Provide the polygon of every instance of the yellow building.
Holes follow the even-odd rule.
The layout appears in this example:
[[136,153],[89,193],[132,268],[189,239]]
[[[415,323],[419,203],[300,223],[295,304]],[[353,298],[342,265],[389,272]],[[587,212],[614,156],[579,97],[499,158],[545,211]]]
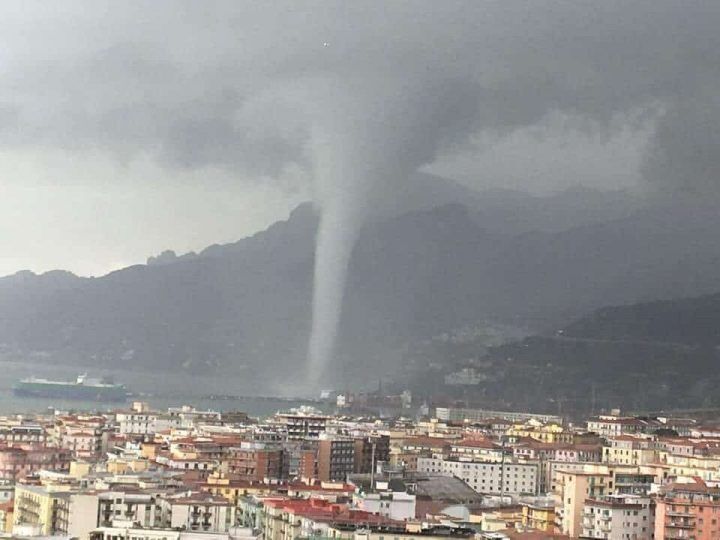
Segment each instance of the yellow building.
[[127,458],[114,458],[107,461],[106,464],[107,472],[114,474],[124,474],[144,471],[149,469],[150,463],[147,459]]
[[417,462],[419,454],[421,453],[412,451],[404,452],[399,449],[392,449],[389,454],[389,464],[393,467],[403,468],[407,471],[417,471]]
[[618,493],[630,493],[637,489],[644,490],[655,484],[664,482],[667,477],[667,465],[658,464],[648,465],[634,465],[599,463],[569,463],[565,465],[559,464],[554,472],[553,487],[553,495],[555,503],[555,525],[558,532],[574,537],[582,534],[583,509],[586,499],[594,499]]
[[7,533],[11,533],[13,525],[13,514],[14,504],[13,500],[10,500],[0,504],[0,532]]
[[667,468],[668,475],[675,477],[699,477],[705,481],[716,482],[720,481],[720,456],[715,455],[711,456],[695,455],[682,455],[662,453],[661,458]]
[[160,443],[152,442],[144,442],[141,446],[141,457],[148,459],[154,459],[157,457],[162,446]]
[[522,503],[522,524],[524,528],[550,533],[554,532],[555,528],[555,504],[550,500],[547,504],[539,503]]
[[644,465],[658,462],[658,453],[652,446],[653,442],[649,439],[630,435],[622,435],[608,439],[608,445],[603,447],[603,453],[602,458],[603,462],[614,464],[635,465]]
[[482,531],[495,532],[507,529],[512,529],[522,522],[522,511],[520,507],[516,506],[497,508],[487,512],[482,512],[482,518],[480,522]]
[[225,476],[219,473],[214,473],[207,479],[206,483],[201,486],[201,490],[217,496],[221,496],[231,501],[237,505],[238,499],[251,495],[260,496],[272,495],[278,490],[276,485],[257,482],[231,480]]
[[582,532],[582,524],[584,504],[585,499],[603,496],[612,492],[612,476],[607,466],[589,465],[582,471],[557,470],[554,495],[555,501],[555,525],[558,531],[576,539]]
[[70,463],[70,467],[69,476],[70,476],[76,479],[82,479],[91,473],[93,469],[93,463],[85,461],[75,460]]
[[13,533],[24,536],[49,536],[68,533],[69,504],[69,492],[65,491],[56,492],[47,490],[46,487],[17,484],[15,490],[15,504],[13,520]]
[[561,443],[572,444],[574,439],[574,434],[564,429],[561,425],[554,423],[544,424],[534,419],[532,419],[522,424],[515,424],[507,430],[506,435],[510,437],[520,438],[525,437],[531,438],[541,442],[550,443]]

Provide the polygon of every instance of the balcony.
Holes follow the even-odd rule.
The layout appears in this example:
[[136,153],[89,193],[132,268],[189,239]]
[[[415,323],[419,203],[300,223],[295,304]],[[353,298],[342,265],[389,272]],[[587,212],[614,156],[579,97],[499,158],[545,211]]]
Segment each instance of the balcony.
[[664,523],[666,528],[687,529],[692,529],[695,527],[694,523],[690,523],[689,521],[672,521]]
[[28,517],[32,517],[36,521],[39,517],[39,512],[34,510],[20,508],[20,509],[19,513],[23,516]]

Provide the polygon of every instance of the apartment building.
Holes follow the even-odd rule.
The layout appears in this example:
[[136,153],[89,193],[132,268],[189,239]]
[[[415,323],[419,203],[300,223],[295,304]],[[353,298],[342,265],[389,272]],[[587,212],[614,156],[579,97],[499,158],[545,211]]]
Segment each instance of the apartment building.
[[354,455],[355,449],[355,442],[352,438],[336,437],[322,437],[318,442],[317,451],[317,478],[323,481],[345,481],[349,475],[353,473],[355,459]]
[[602,461],[608,463],[631,465],[643,465],[657,462],[658,458],[658,452],[653,439],[645,436],[627,435],[620,435],[607,438],[607,445],[603,447],[603,452]]
[[112,526],[113,522],[119,520],[128,520],[141,526],[148,527],[160,526],[165,525],[158,497],[148,492],[132,491],[107,491],[96,495],[96,508],[93,513],[97,515],[98,522],[93,526]]
[[538,493],[539,483],[539,464],[535,462],[525,462],[508,458],[504,462],[488,461],[477,461],[455,458],[433,457],[421,457],[417,460],[417,468],[418,472],[451,476],[461,479],[476,492],[490,494],[502,494],[529,495]]
[[179,407],[169,407],[166,412],[174,422],[179,422],[179,428],[182,429],[194,428],[201,424],[213,424],[218,425],[222,424],[222,416],[221,412],[209,410],[203,411],[187,405]]
[[233,477],[239,480],[256,481],[261,481],[265,479],[278,479],[283,478],[283,452],[281,448],[268,446],[263,443],[242,442],[238,447],[231,448],[223,458],[221,468]]
[[353,472],[356,474],[368,474],[373,470],[373,466],[377,466],[378,463],[389,463],[390,441],[389,436],[383,435],[381,436],[371,436],[356,438],[354,442],[354,455]]
[[612,488],[612,476],[607,467],[587,466],[580,470],[559,469],[556,473],[554,494],[555,500],[555,524],[558,531],[572,537],[578,537],[582,532],[584,502],[588,498],[597,499],[611,492]]
[[641,466],[637,466],[611,465],[610,470],[612,477],[613,493],[621,495],[648,495],[653,489],[653,485],[665,482],[665,467],[653,465]]
[[166,431],[182,427],[182,419],[180,416],[147,411],[128,411],[116,413],[116,420],[118,427],[118,433],[124,435],[147,436]]
[[67,535],[69,530],[69,513],[71,492],[65,491],[53,491],[40,486],[16,484],[12,534],[20,536],[44,536]]
[[521,521],[523,528],[538,531],[545,533],[552,533],[555,529],[555,510],[554,512],[555,500],[551,497],[538,497],[528,501],[520,500],[522,516]]
[[656,501],[655,523],[654,540],[679,539],[707,540],[720,538],[720,488],[710,487],[702,480],[697,479],[688,483],[673,483],[661,489]]
[[522,422],[527,420],[534,419],[544,423],[552,423],[562,424],[563,421],[561,417],[554,415],[509,411],[497,411],[481,409],[455,408],[437,407],[435,411],[435,417],[439,420],[449,422],[476,422],[491,419],[503,419],[512,422]]
[[5,420],[0,423],[0,444],[7,446],[17,446],[25,448],[31,448],[44,445],[47,439],[47,434],[41,425],[15,420]]
[[406,484],[398,479],[376,481],[372,488],[366,490],[362,489],[357,491],[353,497],[354,506],[362,510],[375,514],[381,515],[393,520],[404,521],[415,518],[416,502],[416,497],[414,493],[410,493]]
[[61,448],[49,448],[39,447],[28,449],[13,446],[11,447],[0,447],[0,481],[7,482],[17,482],[42,470],[59,471],[68,471],[72,457],[71,451]]
[[60,447],[70,450],[76,458],[97,458],[107,451],[110,431],[106,418],[101,416],[83,415],[56,416],[53,435],[54,442]]
[[654,509],[650,497],[634,495],[607,495],[594,499],[586,499],[584,505],[581,538],[599,538],[613,540],[652,540],[654,533]]
[[410,436],[402,437],[399,445],[401,452],[424,452],[445,453],[449,452],[450,445],[453,441],[459,439],[459,437],[429,436],[420,436],[414,435]]
[[[412,527],[408,525],[402,526],[382,526],[370,526],[359,531],[354,531],[353,540],[386,540],[390,538],[394,540],[440,540],[463,539],[468,540],[475,537],[475,532],[470,529],[453,528],[445,526],[434,526],[422,528],[418,527]],[[330,534],[337,534],[344,530],[348,530],[347,527],[334,527],[329,530]]]
[[602,454],[602,445],[596,444],[543,443],[535,441],[528,442],[524,441],[511,446],[512,456],[520,460],[537,461],[540,469],[539,492],[544,493],[551,492],[553,488],[554,471],[558,468],[566,468],[575,466],[580,471],[583,467],[583,463],[599,462]]
[[190,458],[176,458],[161,455],[155,459],[155,463],[167,470],[176,471],[183,474],[184,480],[188,482],[205,480],[214,472],[218,469],[218,461],[214,459]]
[[190,531],[167,528],[154,528],[150,529],[137,526],[131,522],[125,522],[121,521],[110,527],[99,527],[90,532],[90,540],[210,540],[262,540],[263,536],[261,532],[248,528],[234,528],[231,533],[213,533],[197,531]]
[[587,431],[596,433],[602,437],[606,438],[629,434],[634,434],[647,433],[663,427],[661,423],[650,419],[633,417],[625,417],[614,415],[602,415],[597,417],[591,418],[587,421]]
[[573,443],[574,436],[573,432],[565,429],[561,424],[555,423],[545,423],[541,422],[536,419],[530,419],[524,423],[511,426],[506,433],[507,437],[512,440],[516,440],[522,438],[529,438],[546,443],[564,443],[568,444]]
[[709,455],[690,455],[664,454],[664,461],[670,477],[698,477],[707,482],[720,482],[720,455],[714,453]]
[[213,532],[228,532],[235,524],[235,506],[226,498],[202,492],[189,492],[176,497],[169,497],[164,500],[170,507],[170,528],[192,531]]
[[498,462],[503,461],[504,450],[500,445],[486,438],[475,438],[471,439],[466,439],[456,442],[449,443],[449,456],[457,458],[468,458],[479,461]]
[[298,538],[325,538],[330,537],[329,531],[331,527],[343,527],[346,533],[336,538],[352,538],[356,529],[361,528],[366,528],[373,525],[388,525],[393,523],[388,518],[363,511],[349,508],[345,505],[331,503],[321,499],[297,500],[284,498],[265,499],[262,503],[263,509],[260,513],[261,527],[265,534],[265,540],[294,540]]
[[327,425],[330,417],[305,409],[301,408],[295,411],[279,413],[274,417],[286,431],[288,440],[299,440],[309,438],[318,438],[320,434],[326,431]]

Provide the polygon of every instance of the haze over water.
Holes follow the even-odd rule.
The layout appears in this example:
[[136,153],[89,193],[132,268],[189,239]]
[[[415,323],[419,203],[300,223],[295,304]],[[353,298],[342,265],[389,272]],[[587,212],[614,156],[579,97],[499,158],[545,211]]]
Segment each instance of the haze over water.
[[[87,373],[91,378],[112,377],[114,382],[123,384],[137,396],[128,398],[126,403],[103,402],[49,398],[20,397],[13,394],[12,386],[21,379],[32,376],[54,380],[74,380],[78,374],[88,371],[86,367],[29,364],[15,361],[0,361],[0,410],[3,414],[47,412],[48,408],[56,408],[61,410],[100,411],[128,408],[133,400],[147,401],[155,411],[185,405],[192,405],[199,409],[220,411],[237,410],[245,412],[252,416],[261,417],[271,415],[277,411],[299,406],[308,402],[290,399],[253,398],[258,390],[240,375],[201,375],[178,372],[152,372],[100,369],[93,369]],[[243,399],[209,399],[210,395],[221,396],[237,396]]]

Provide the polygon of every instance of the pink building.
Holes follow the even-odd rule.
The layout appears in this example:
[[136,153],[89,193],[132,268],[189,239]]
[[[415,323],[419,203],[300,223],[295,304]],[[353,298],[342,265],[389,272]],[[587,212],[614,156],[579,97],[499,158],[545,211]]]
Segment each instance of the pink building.
[[25,449],[14,447],[0,447],[0,480],[15,482],[41,470],[62,471],[68,471],[71,459],[71,453],[65,449],[53,448],[45,448]]
[[720,488],[709,488],[701,479],[697,478],[694,483],[682,484],[676,483],[663,488],[657,499],[655,521],[655,540],[678,539],[710,540],[720,538]]
[[54,436],[57,444],[61,447],[70,450],[76,458],[95,458],[100,456],[106,451],[110,432],[104,417],[96,416],[73,415],[56,417]]

